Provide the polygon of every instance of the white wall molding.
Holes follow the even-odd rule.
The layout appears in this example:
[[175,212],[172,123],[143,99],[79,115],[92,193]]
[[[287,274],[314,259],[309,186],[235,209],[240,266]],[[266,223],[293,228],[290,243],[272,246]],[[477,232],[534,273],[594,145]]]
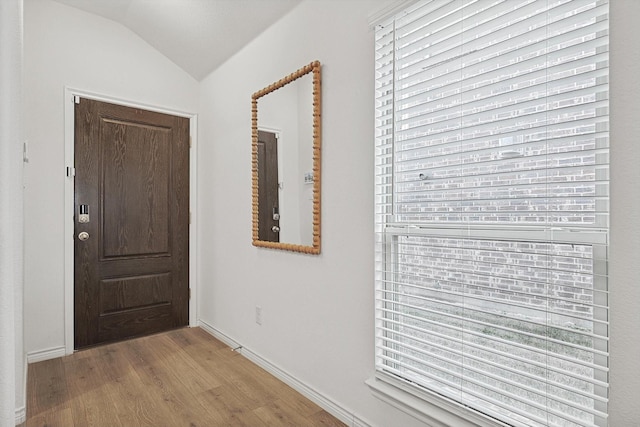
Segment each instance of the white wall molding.
[[16,426],[25,422],[26,420],[26,406],[23,406],[19,408],[16,408],[15,415],[15,424]]
[[18,401],[19,396],[17,396],[15,414],[16,420],[15,424],[18,425],[26,422],[27,389],[28,362],[26,354],[24,355],[23,360],[22,386],[23,394],[21,404]]
[[[197,308],[198,285],[197,252],[198,225],[197,214],[197,118],[197,114],[141,103],[69,87],[64,88],[65,154],[65,164],[61,171],[68,167],[74,167],[74,96],[130,107],[143,109],[160,113],[189,118],[191,142],[190,157],[190,203],[191,221],[189,235],[189,285],[191,289],[191,298],[189,302],[189,326],[196,326],[198,317]],[[74,245],[73,237],[74,233],[73,211],[74,207],[74,182],[72,177],[66,177],[65,182],[65,215],[64,219],[65,237],[64,243],[65,265],[64,274],[65,294],[64,298],[65,304],[64,316],[65,320],[65,354],[72,354],[74,350]],[[44,350],[45,355],[49,350]]]
[[374,397],[410,415],[426,425],[433,427],[497,427],[501,426],[507,427],[507,424],[469,409],[462,405],[444,398],[434,393],[417,391],[415,387],[407,382],[381,372],[377,372],[374,376],[365,382],[369,387]]
[[298,379],[251,350],[243,347],[240,351],[242,355],[257,365],[261,367],[321,407],[348,425],[354,426],[354,417],[352,413],[333,401],[307,385]]
[[38,362],[58,358],[67,355],[66,348],[61,346],[62,347],[55,347],[31,352],[27,353],[27,364],[37,363]]
[[208,323],[200,319],[197,323],[200,327],[211,335],[223,342],[232,348],[238,348],[238,352],[249,360],[267,371],[331,414],[343,422],[352,427],[371,427],[368,423],[354,415],[349,411],[330,399],[280,368],[258,354],[247,348],[237,341]]
[[208,323],[200,319],[198,322],[198,326],[204,330],[208,333],[224,343],[230,347],[230,348],[235,349],[241,346],[240,344],[227,335],[218,330],[212,326]]
[[16,408],[15,413],[15,424],[16,426],[25,422],[26,420],[26,406],[23,406],[19,408]]

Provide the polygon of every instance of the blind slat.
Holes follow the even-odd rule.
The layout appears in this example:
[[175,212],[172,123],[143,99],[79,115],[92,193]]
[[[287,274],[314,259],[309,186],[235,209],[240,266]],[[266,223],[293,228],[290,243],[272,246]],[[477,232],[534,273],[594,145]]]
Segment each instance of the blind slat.
[[[512,381],[507,376],[503,376],[493,373],[487,375],[486,371],[476,368],[470,367],[466,362],[459,362],[439,356],[433,356],[442,362],[456,365],[461,369],[467,369],[481,375],[485,376],[489,380],[493,380],[499,382],[503,385],[509,385],[530,393],[556,401],[571,404],[572,402],[559,396]],[[578,395],[602,402],[606,402],[606,398],[591,395],[579,389],[571,387],[552,381],[546,381],[544,376],[538,377],[519,371],[511,370],[510,372],[502,365],[477,357],[469,355],[465,355],[464,361],[473,360],[480,363],[494,368],[498,368],[503,372],[508,372],[514,375],[523,376],[535,382],[546,382],[562,390]],[[404,352],[396,351],[388,351],[386,359],[391,362],[398,365],[411,366],[398,361],[398,359],[410,359],[429,366],[429,371],[441,369],[440,365],[427,363],[420,359],[408,355]],[[394,344],[395,348],[405,348],[412,351],[419,350],[419,348],[408,345],[403,341],[394,340],[390,338],[386,338],[388,343]],[[576,404],[581,410],[595,414],[597,410]],[[520,396],[512,394],[511,397],[520,398]],[[392,331],[387,331],[392,335],[397,335]],[[396,358],[389,356],[398,356]]]
[[[491,400],[495,405],[503,408],[512,413],[516,413],[530,417],[531,413],[514,408],[513,406],[507,406],[499,400],[491,399],[486,395],[479,394],[468,389],[459,386],[455,383],[445,381],[428,372],[419,370],[410,365],[394,363],[393,359],[382,356],[387,361],[397,366],[402,366],[407,369],[418,373],[423,377],[429,377],[440,381],[450,386],[474,395],[485,400]],[[553,414],[565,420],[574,422],[577,426],[581,426],[581,420],[554,409],[549,409],[549,405],[543,405],[530,400],[522,401],[522,396],[516,395],[502,391],[501,389],[482,383],[476,380],[470,380],[467,376],[463,381],[491,389],[505,397],[509,397],[515,401],[521,402],[525,405],[529,405]],[[573,408],[581,412],[594,414],[602,417],[606,417],[605,413],[593,409],[586,411],[577,405]],[[403,372],[396,369],[394,371],[397,373]],[[450,395],[453,393],[444,393]]]
[[[570,377],[574,380],[586,384],[590,384],[594,382],[593,378],[581,376],[572,373],[529,358],[521,357],[509,352],[503,352],[495,348],[474,344],[466,344],[462,336],[458,337],[441,334],[433,334],[438,336],[442,343],[447,342],[452,342],[460,346],[466,345],[484,353],[488,353],[492,359],[466,355],[466,356],[502,369],[506,372],[511,372],[517,375],[527,376],[536,381],[540,381],[542,377],[533,375],[518,369],[510,367],[506,363],[500,364],[493,361],[506,359],[516,361],[521,365],[526,365],[539,370]],[[424,346],[429,346],[437,349],[448,356],[444,356],[440,353],[433,353],[432,357],[447,363],[454,362],[450,359],[455,355],[451,347],[432,341],[428,342],[422,339],[388,328],[380,329],[385,334],[384,341],[394,344],[395,351],[387,348],[386,354],[404,355],[396,349],[400,346],[409,348],[419,353],[420,347],[410,345],[406,342],[413,341]],[[574,392],[584,396],[588,396],[605,403],[606,398],[599,396],[592,396],[584,390],[577,390]],[[553,386],[559,388],[570,389],[558,381],[552,380]],[[606,387],[606,383],[595,381],[599,386]],[[411,326],[402,326],[410,330]],[[399,322],[394,323],[398,325],[403,325]],[[392,336],[397,338],[393,340]]]

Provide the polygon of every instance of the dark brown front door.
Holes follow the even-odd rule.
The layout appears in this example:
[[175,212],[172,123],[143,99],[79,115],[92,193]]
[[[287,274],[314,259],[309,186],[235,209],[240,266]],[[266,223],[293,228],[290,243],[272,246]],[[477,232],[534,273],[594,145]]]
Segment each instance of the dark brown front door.
[[157,332],[188,324],[189,279],[188,275],[189,255],[189,119],[81,98],[75,106],[75,276],[75,348]]
[[277,137],[274,132],[258,131],[258,196],[259,200],[258,209],[258,232],[259,240],[264,241],[279,242],[279,223],[278,170]]

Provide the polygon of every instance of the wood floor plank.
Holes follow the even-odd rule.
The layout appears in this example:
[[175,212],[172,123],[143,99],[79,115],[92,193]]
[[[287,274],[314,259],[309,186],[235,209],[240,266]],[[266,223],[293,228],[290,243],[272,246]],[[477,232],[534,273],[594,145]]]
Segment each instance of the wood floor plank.
[[319,411],[308,417],[311,421],[313,426],[341,427],[346,425],[340,421],[336,418],[323,409]]
[[228,348],[228,346],[222,342],[216,339],[211,335],[202,329],[200,328],[191,328],[189,334],[182,333],[181,329],[170,331],[166,333],[166,336],[177,343],[180,347],[184,348],[198,344],[204,343],[208,345],[210,348],[215,349]]
[[221,385],[219,380],[216,376],[211,374],[199,364],[185,351],[185,347],[181,345],[167,336],[159,336],[154,341],[154,351],[159,353],[163,356],[157,361],[158,365],[164,367],[167,371],[176,373],[176,379],[182,383],[184,388],[188,389],[191,393],[196,394],[209,389],[218,387]]
[[286,402],[282,401],[276,400],[263,407],[259,408],[255,411],[258,416],[269,425],[275,425],[295,427],[312,427],[312,421],[305,415],[295,412]]
[[53,409],[43,412],[41,412],[36,415],[31,416],[24,425],[30,427],[60,427],[73,426],[74,424],[71,408],[66,407],[65,408]]
[[126,347],[131,351],[126,354],[133,357],[133,362],[137,364],[136,369],[141,384],[145,390],[146,398],[153,402],[158,402],[157,411],[168,425],[179,425],[195,417],[190,408],[187,390],[181,390],[179,382],[175,380],[175,376],[172,370],[167,371],[166,367],[162,365],[162,356],[158,355],[147,342],[130,341]]
[[64,382],[64,371],[63,364],[61,359],[54,359],[31,364],[28,369],[34,374],[28,377],[28,388],[35,392],[29,394],[27,404],[31,415],[36,415],[47,412],[51,410],[57,411],[61,411],[68,408],[67,401],[68,392],[66,380]]
[[138,374],[126,357],[122,348],[114,345],[101,347],[98,356],[102,362],[100,366],[102,375],[108,386],[105,390],[114,402],[114,410],[121,424],[125,426],[155,426],[163,412],[156,400],[148,398],[148,392]]
[[285,402],[290,406],[290,410],[308,417],[313,415],[322,410],[322,408],[308,399],[299,399],[300,394],[288,385],[282,383],[278,390],[278,400]]
[[344,426],[344,424],[301,395],[200,328],[184,328],[165,333],[83,350],[70,356],[29,365],[27,393],[28,405],[26,427],[96,427],[173,426],[196,427],[239,426],[257,427],[266,426]]
[[114,402],[107,390],[106,380],[101,376],[99,365],[99,359],[91,357],[86,357],[81,359],[71,360],[65,364],[65,370],[73,380],[67,381],[70,395],[70,404],[74,421],[74,424],[90,427],[107,426],[122,426],[112,409]]
[[228,387],[223,387],[210,390],[198,396],[198,400],[205,406],[210,408],[223,419],[221,426],[230,426],[239,427],[243,426],[250,427],[259,427],[263,426],[268,427],[269,425],[263,422],[253,411],[253,403],[248,403],[238,391]]

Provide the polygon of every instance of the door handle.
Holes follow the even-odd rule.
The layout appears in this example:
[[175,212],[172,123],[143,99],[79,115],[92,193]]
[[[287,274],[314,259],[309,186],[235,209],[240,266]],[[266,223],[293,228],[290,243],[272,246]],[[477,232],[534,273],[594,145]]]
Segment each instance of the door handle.
[[90,237],[88,232],[80,232],[78,235],[78,239],[82,241],[85,241],[89,239],[89,237]]
[[274,225],[273,227],[272,225],[272,230],[274,233],[278,233],[280,231],[280,227],[276,225]]

